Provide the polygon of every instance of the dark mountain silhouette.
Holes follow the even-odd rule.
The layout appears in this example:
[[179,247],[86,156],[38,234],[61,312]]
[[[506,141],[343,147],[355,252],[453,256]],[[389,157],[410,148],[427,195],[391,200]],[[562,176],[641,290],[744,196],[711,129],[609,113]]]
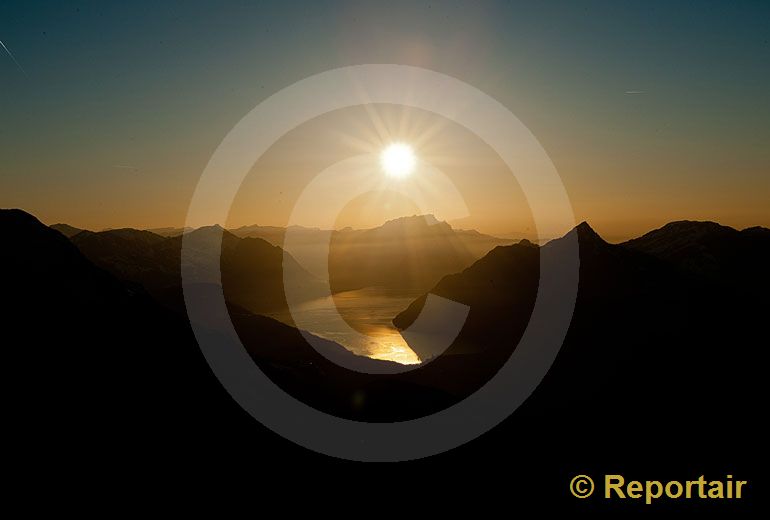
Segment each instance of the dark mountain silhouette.
[[440,222],[432,215],[421,215],[390,220],[378,228],[364,230],[351,230],[333,233],[329,258],[330,284],[334,292],[349,290],[369,286],[379,286],[408,291],[427,290],[445,275],[462,270],[496,245],[508,242],[474,232],[455,232],[447,222]]
[[[722,264],[715,279],[656,249],[607,244],[585,222],[571,232],[580,246],[580,282],[575,310],[566,340],[550,371],[524,405],[481,439],[426,463],[452,474],[464,487],[468,476],[452,471],[464,463],[480,472],[498,459],[527,469],[527,478],[539,480],[535,493],[551,497],[577,472],[598,476],[608,471],[659,478],[681,478],[722,470],[751,480],[765,432],[762,413],[767,388],[763,362],[768,299],[724,271],[736,262]],[[29,452],[49,465],[80,466],[110,453],[112,466],[143,468],[160,460],[201,468],[225,459],[261,461],[269,457],[293,468],[308,458],[334,465],[288,445],[253,421],[224,392],[199,352],[179,301],[164,307],[135,283],[127,283],[95,265],[61,233],[46,227],[25,212],[0,211],[0,233],[5,243],[0,255],[4,292],[2,309],[9,340],[4,343],[11,380],[33,404],[11,404],[12,434],[36,446]],[[524,242],[498,247],[463,270],[440,279],[432,291],[470,306],[467,323],[445,354],[411,372],[398,375],[363,375],[339,368],[308,346],[297,330],[230,304],[230,316],[251,358],[284,390],[321,410],[359,421],[398,421],[429,414],[462,399],[488,381],[517,346],[537,293],[541,255],[559,261],[564,241],[559,238],[540,248]],[[168,240],[122,230],[102,239],[111,250],[121,250],[124,240],[145,245],[160,257],[178,255],[178,247]],[[401,327],[409,326],[421,304],[419,299],[394,320]],[[239,247],[265,249],[225,235],[225,255],[235,254]],[[738,231],[756,242],[760,252],[769,234],[765,229]],[[703,256],[729,251],[715,238]],[[136,251],[109,253],[129,265]],[[348,355],[336,344],[324,342],[331,355]],[[201,243],[222,230],[203,229]],[[680,241],[674,230],[667,240]]]
[[[170,308],[159,304],[137,284],[128,285],[93,264],[66,237],[21,210],[0,210],[0,230],[6,245],[0,258],[4,289],[3,316],[12,327],[6,330],[16,348],[8,353],[20,376],[38,398],[50,398],[60,414],[80,425],[75,435],[98,423],[105,444],[125,434],[138,443],[194,434],[206,435],[236,423],[248,425],[244,435],[254,435],[255,428],[222,389],[201,355],[180,302]],[[385,377],[349,371],[327,360],[344,357],[347,365],[374,372],[391,363],[356,356],[335,343],[319,339],[324,355],[317,353],[295,329],[267,317],[257,316],[237,305],[229,304],[231,317],[248,353],[273,380],[294,396],[331,414],[367,420],[416,417],[428,410],[438,410],[453,402],[447,394],[410,381],[396,380],[383,384]],[[157,243],[148,232],[120,231],[117,235]],[[201,285],[191,290],[204,292],[217,289]],[[204,239],[216,232],[209,229],[200,234]],[[99,240],[115,240],[109,234]],[[235,248],[245,243],[236,238]]]
[[[26,392],[16,411],[20,436],[35,445],[34,455],[51,464],[87,449],[96,452],[108,448],[119,439],[134,439],[139,446],[156,436],[159,443],[164,432],[151,431],[151,424],[170,424],[184,414],[185,405],[217,389],[199,382],[209,380],[201,356],[195,352],[192,335],[181,318],[176,318],[155,302],[140,288],[127,286],[106,272],[96,267],[61,233],[45,226],[32,216],[19,210],[0,210],[0,234],[4,242],[0,262],[3,289],[2,310],[6,334],[4,344],[8,365],[14,367],[13,382]],[[141,447],[126,446],[125,452],[114,455],[124,461],[141,451]]]
[[[552,426],[578,421],[585,426],[570,439],[582,446],[614,445],[612,440],[601,437],[601,431],[623,431],[623,441],[636,446],[647,443],[641,453],[669,453],[661,443],[649,441],[653,430],[662,426],[688,439],[688,449],[708,449],[708,442],[697,435],[706,428],[714,435],[753,435],[758,425],[752,396],[763,395],[760,362],[763,348],[757,343],[764,335],[761,316],[768,312],[767,301],[741,286],[730,287],[684,272],[679,265],[622,245],[607,244],[585,222],[570,233],[577,234],[580,246],[580,278],[577,302],[567,338],[553,366],[537,390],[517,414],[522,418],[533,414]],[[561,255],[559,238],[538,249],[521,243],[497,248],[462,272],[443,278],[430,292],[471,306],[468,318],[458,338],[440,358],[424,367],[425,376],[434,371],[445,372],[453,357],[462,358],[469,371],[435,383],[446,391],[464,393],[486,381],[509,355],[523,334],[536,295],[540,255]],[[426,301],[423,296],[393,320],[400,329],[410,326]],[[541,441],[556,434],[547,426]],[[555,414],[554,423],[545,416]],[[688,456],[679,445],[680,455]],[[713,424],[717,413],[719,424]]]
[[770,229],[755,227],[740,231],[712,222],[680,221],[670,223],[643,236],[623,243],[627,248],[643,252],[672,263],[689,272],[712,279],[725,285],[751,287],[761,290],[770,289],[770,271],[767,267],[770,263]]
[[259,238],[245,238],[239,240],[232,250],[223,252],[222,261],[222,281],[227,299],[255,312],[264,309],[274,308],[277,302],[284,302],[284,279],[308,299],[321,294],[322,282],[306,271],[293,257],[278,246],[274,246]]
[[[242,238],[259,238],[283,249],[299,262],[303,267],[316,277],[324,280],[328,279],[328,253],[327,249],[332,231],[298,226],[283,227],[251,225],[229,230],[235,235]],[[285,239],[287,230],[291,231],[293,239],[290,244],[286,244]]]
[[149,290],[164,284],[170,284],[175,272],[173,255],[163,254],[163,248],[159,246],[165,242],[165,238],[150,232],[131,229],[115,229],[115,230],[96,232],[84,231],[71,237],[72,241],[84,255],[97,265],[109,271],[120,278],[144,284]]
[[[241,238],[260,238],[269,242],[274,245],[282,247],[287,227],[270,226],[250,225],[228,230],[233,234]],[[317,228],[311,228],[300,226],[291,226],[290,228],[294,233],[298,233],[301,237],[310,241],[314,241],[319,234],[323,236],[331,231]]]
[[[294,237],[286,262],[290,278],[309,298],[320,294],[320,281],[330,276],[332,292],[376,286],[411,292],[427,290],[443,276],[463,269],[498,245],[513,242],[468,230],[455,230],[432,215],[399,218],[374,229],[331,231],[295,226],[290,228]],[[68,227],[62,228],[88,258],[120,278],[141,284],[157,298],[167,302],[179,285],[179,255],[183,235],[202,252],[202,258],[191,258],[197,273],[209,279],[217,279],[219,267],[214,260],[206,257],[205,253],[219,236],[224,237],[222,263],[225,288],[230,290],[230,300],[257,313],[272,311],[282,302],[281,258],[286,228],[263,226],[245,226],[228,232],[216,225],[193,230],[179,228],[160,228],[156,230],[114,229],[98,232],[83,231]],[[328,259],[322,255],[331,242]],[[265,242],[282,249],[269,248]],[[211,271],[205,275],[200,269]]]
[[162,227],[160,228],[153,228],[146,230],[155,234],[166,237],[172,237],[179,236],[187,232],[192,231],[192,228],[186,227]]
[[64,235],[69,238],[83,231],[84,230],[63,223],[60,223],[49,226],[53,229],[58,231]]
[[[302,268],[279,248],[259,239],[241,239],[217,226],[208,226],[189,232],[185,236],[189,254],[185,256],[185,260],[198,281],[215,282],[220,278],[220,258],[211,258],[209,253],[217,241],[221,241],[221,280],[229,301],[255,312],[264,312],[286,305],[283,293],[283,269],[285,256],[289,279],[307,291],[308,298],[317,294],[320,282]],[[181,264],[182,236],[164,237],[145,230],[122,229],[99,232],[82,232],[72,237],[73,242],[83,254],[97,265],[122,279],[139,284],[164,303],[181,299]]]
[[[521,244],[497,247],[484,257],[460,273],[445,276],[430,292],[437,295],[470,306],[470,313],[464,329],[465,335],[476,326],[478,312],[483,314],[482,327],[487,328],[486,322],[493,322],[511,315],[520,316],[522,323],[526,323],[537,291],[539,264],[538,249]],[[394,318],[394,323],[400,330],[409,327],[422,310],[427,295],[423,295],[413,303],[403,312]],[[446,353],[478,352],[479,344],[457,341]],[[432,357],[429,353],[421,351],[420,345],[410,345],[423,360]]]

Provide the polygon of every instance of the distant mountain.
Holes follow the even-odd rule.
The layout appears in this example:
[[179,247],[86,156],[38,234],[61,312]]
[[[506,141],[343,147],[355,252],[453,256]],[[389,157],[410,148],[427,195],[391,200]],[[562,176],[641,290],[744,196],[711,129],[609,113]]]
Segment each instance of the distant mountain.
[[53,230],[54,229],[58,231],[68,238],[70,238],[75,235],[83,231],[82,229],[76,228],[67,224],[62,223],[58,223],[50,226]]
[[329,262],[330,284],[334,292],[349,290],[369,286],[379,286],[408,291],[427,290],[445,275],[462,270],[498,244],[511,242],[471,231],[456,232],[448,223],[439,221],[432,215],[420,215],[391,220],[379,227],[365,230],[343,230],[332,234]]
[[288,252],[259,238],[244,238],[239,240],[232,249],[223,251],[222,260],[222,281],[226,296],[229,300],[255,312],[276,308],[276,303],[285,301],[284,291],[285,283],[289,283],[296,289],[295,294],[304,294],[307,300],[322,294],[322,282],[303,268]]
[[131,229],[118,229],[109,231],[93,232],[87,231],[71,237],[72,242],[90,261],[121,279],[139,284],[157,296],[159,291],[171,286],[179,284],[179,261],[171,249],[165,246],[168,239],[150,232]]
[[298,226],[292,226],[288,228],[292,234],[291,244],[285,244],[285,237],[287,229],[283,227],[251,225],[229,230],[235,235],[242,238],[258,238],[266,241],[275,246],[281,247],[295,259],[305,269],[317,278],[325,280],[329,277],[327,265],[328,255],[324,254],[329,243],[332,231]]
[[763,290],[770,289],[770,229],[755,227],[741,231],[712,222],[679,221],[667,224],[640,237],[623,243],[624,247],[645,253],[674,264],[684,270],[730,285],[738,284]]
[[[187,227],[183,228],[169,227],[165,227],[161,228],[156,228],[145,230],[151,233],[165,237],[170,237],[177,236],[192,230],[192,228]],[[70,238],[84,230],[63,223],[60,223],[49,226],[53,229],[55,229],[63,234],[67,237]],[[102,231],[113,231],[116,229],[106,229]]]
[[[241,238],[260,238],[269,242],[274,245],[282,246],[287,227],[269,226],[249,225],[228,230],[233,234]],[[290,226],[293,232],[311,239],[319,233],[328,233],[329,231],[316,228],[311,228],[300,226]]]
[[473,256],[478,259],[482,257],[492,250],[497,246],[514,244],[520,242],[522,238],[511,238],[488,235],[479,232],[475,230],[457,229],[453,229],[454,233]]
[[189,227],[162,227],[160,228],[154,228],[146,230],[155,234],[166,237],[172,237],[181,235],[193,230]]
[[[496,245],[509,242],[473,231],[456,231],[431,215],[407,217],[390,221],[377,228],[366,230],[347,230],[332,232],[310,228],[292,227],[292,244],[302,263],[278,246],[249,235],[263,235],[278,243],[284,239],[286,229],[255,226],[236,229],[243,238],[218,226],[204,227],[175,236],[165,237],[150,231],[119,229],[98,232],[84,231],[70,236],[74,244],[94,263],[122,279],[141,285],[159,300],[168,303],[181,297],[181,243],[185,239],[190,251],[185,261],[200,280],[216,281],[220,275],[229,300],[255,313],[267,313],[285,307],[283,267],[288,269],[288,279],[309,299],[321,294],[322,278],[308,272],[304,265],[316,266],[316,272],[331,274],[331,287],[334,292],[377,285],[404,291],[424,291],[446,274],[463,269]],[[208,252],[218,239],[222,241],[222,259],[209,258]],[[327,269],[319,267],[327,262],[322,254],[331,242]]]
[[[432,214],[394,219],[376,228],[361,230],[350,228],[335,231],[291,225],[292,244],[285,244],[286,228],[280,227],[251,225],[230,230],[235,236],[259,238],[286,249],[302,266],[318,278],[327,279],[331,276],[333,292],[376,285],[405,290],[427,289],[442,276],[465,267],[498,245],[510,244],[516,241],[482,234],[474,230],[454,230],[447,223],[438,221]],[[329,256],[325,256],[326,248],[330,244]],[[411,272],[402,270],[408,265]]]
[[[284,256],[286,256],[289,280],[307,291],[308,298],[318,294],[320,281],[308,273],[279,248],[259,239],[241,239],[217,226],[198,228],[184,236],[188,250],[185,260],[198,281],[215,282],[220,278],[229,301],[257,313],[278,309],[285,306],[283,274]],[[164,237],[145,230],[121,229],[99,232],[83,232],[72,237],[73,242],[83,254],[97,265],[122,279],[142,285],[159,300],[168,304],[181,298],[181,264],[182,236]],[[209,253],[218,240],[222,242],[221,258],[212,258]]]

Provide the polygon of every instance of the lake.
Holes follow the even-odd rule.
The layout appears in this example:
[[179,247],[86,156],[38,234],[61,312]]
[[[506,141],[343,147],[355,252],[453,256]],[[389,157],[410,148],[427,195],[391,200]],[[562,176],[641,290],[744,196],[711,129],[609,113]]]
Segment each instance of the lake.
[[[363,289],[341,292],[330,297],[314,299],[298,305],[294,310],[295,315],[301,316],[302,328],[315,335],[336,342],[356,354],[376,359],[393,361],[404,364],[421,363],[418,357],[390,321],[420,295],[397,292],[380,287],[369,287]],[[276,313],[269,316],[288,324],[292,324],[291,317],[286,313]],[[349,326],[367,337],[362,337],[334,319],[335,312],[339,312]]]

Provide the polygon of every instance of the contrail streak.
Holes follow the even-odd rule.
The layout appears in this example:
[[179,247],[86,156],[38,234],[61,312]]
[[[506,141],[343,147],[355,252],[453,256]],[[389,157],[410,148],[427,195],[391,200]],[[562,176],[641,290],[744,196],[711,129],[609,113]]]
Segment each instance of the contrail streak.
[[0,44],[12,60],[21,71],[26,77],[29,77],[24,69],[11,52],[6,46],[3,42],[4,41],[0,40]]

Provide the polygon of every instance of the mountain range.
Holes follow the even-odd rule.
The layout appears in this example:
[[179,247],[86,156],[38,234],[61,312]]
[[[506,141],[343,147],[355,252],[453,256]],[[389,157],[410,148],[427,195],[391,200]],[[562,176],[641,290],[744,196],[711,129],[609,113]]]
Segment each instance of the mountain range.
[[[765,336],[760,323],[768,310],[766,295],[769,288],[766,266],[770,265],[770,232],[762,227],[740,231],[708,222],[675,222],[624,244],[608,244],[584,222],[574,229],[580,248],[580,276],[578,296],[568,336],[549,378],[560,378],[559,387],[549,386],[565,403],[570,401],[569,385],[593,388],[596,397],[617,384],[611,395],[633,395],[639,392],[657,396],[690,383],[707,387],[717,384],[736,389],[757,383],[746,375],[755,371],[763,350],[756,340]],[[459,336],[442,357],[469,355],[489,360],[488,371],[481,373],[474,385],[482,385],[516,346],[525,328],[537,294],[541,255],[559,255],[560,238],[539,248],[528,242],[498,247],[464,271],[444,277],[429,292],[470,307],[468,318]],[[408,329],[422,309],[427,297],[423,294],[393,320],[399,329]],[[425,358],[429,353],[420,353],[420,344],[409,344]],[[645,378],[653,374],[655,383],[652,387]],[[721,371],[720,378],[709,379]]]
[[406,291],[428,290],[445,275],[459,271],[470,265],[497,245],[511,242],[475,232],[454,230],[448,223],[439,221],[432,215],[417,215],[391,220],[376,228],[364,230],[350,230],[332,233],[329,260],[329,270],[330,284],[334,292],[349,290],[375,285]]
[[[103,260],[111,269],[104,269],[90,259],[69,239],[21,210],[0,210],[0,233],[6,241],[0,260],[4,283],[3,316],[7,322],[11,361],[28,383],[38,381],[41,399],[51,391],[63,417],[73,415],[80,421],[102,420],[107,442],[120,426],[126,407],[150,421],[159,421],[175,431],[185,425],[206,428],[207,422],[224,424],[235,419],[221,418],[222,411],[207,405],[215,396],[226,396],[200,354],[180,298],[161,301],[136,281],[147,274],[140,270],[116,269],[113,256]],[[356,356],[338,344],[318,338],[324,355],[312,348],[296,329],[233,304],[226,292],[231,319],[249,354],[269,376],[295,397],[336,414],[378,420],[400,413],[419,415],[426,409],[448,406],[451,397],[443,393],[405,380],[383,385],[382,380],[365,372],[376,372],[393,363]],[[111,243],[110,252],[126,245],[119,265],[125,267],[135,253],[137,243],[146,244],[146,255],[173,273],[157,272],[145,279],[154,282],[156,276],[168,282],[175,274],[164,254],[178,259],[177,244],[146,231],[114,230],[81,236],[84,252]],[[258,241],[238,239],[224,232],[223,249],[247,259]],[[220,227],[196,229],[202,241],[223,233]],[[328,360],[340,359],[362,372],[349,371]],[[369,396],[365,402],[350,399],[358,391]],[[277,248],[268,245],[272,263]],[[205,285],[193,289],[207,291]],[[149,262],[145,256],[138,263]]]
[[[675,222],[622,244],[608,244],[584,222],[573,230],[580,244],[580,287],[573,322],[561,356],[581,370],[565,370],[566,378],[603,370],[612,375],[619,364],[630,363],[629,368],[650,367],[648,360],[666,359],[680,363],[675,375],[685,373],[684,363],[703,360],[702,354],[718,335],[704,334],[702,326],[690,331],[688,324],[710,315],[709,324],[723,323],[719,329],[724,341],[751,329],[745,321],[762,307],[756,299],[768,289],[769,231],[760,227],[741,231],[709,222]],[[441,357],[403,378],[420,382],[459,398],[479,387],[510,354],[524,330],[538,290],[540,256],[559,250],[560,238],[539,247],[527,241],[496,247],[475,262],[460,237],[467,236],[427,215],[394,220],[371,230],[348,230],[332,236],[331,283],[339,290],[364,285],[388,283],[392,276],[406,279],[405,287],[419,287],[408,279],[412,272],[437,281],[424,291],[470,306],[470,312],[460,335]],[[163,301],[161,288],[176,284],[180,237],[167,239],[148,232],[116,230],[96,234],[85,232],[71,238],[85,256],[122,279],[140,283]],[[280,299],[280,263],[286,253],[258,238],[240,238],[215,226],[194,231],[205,242],[211,234],[223,236],[222,281],[228,301],[250,312],[259,312]],[[424,294],[394,318],[394,325],[407,330],[426,302]],[[245,288],[244,293],[262,293],[265,299],[256,302],[227,289],[228,283]],[[403,252],[412,242],[411,255],[425,257],[416,266],[407,264]],[[425,360],[436,354],[414,342],[410,346]],[[451,360],[474,357],[475,370],[457,369],[471,365]],[[431,254],[449,249],[457,253],[446,258]],[[493,244],[481,234],[471,240]],[[617,338],[623,338],[624,349],[616,348]],[[348,252],[335,257],[334,250]],[[603,377],[590,378],[600,383]]]
[[[707,453],[709,462],[737,473],[751,471],[756,446],[766,437],[762,411],[767,390],[764,363],[767,333],[770,231],[761,227],[740,231],[708,222],[675,222],[623,244],[609,244],[583,222],[566,239],[578,238],[580,259],[579,290],[567,336],[552,367],[530,398],[510,417],[487,434],[472,454],[493,458],[504,446],[519,445],[519,463],[538,468],[539,475],[561,481],[565,471],[588,472],[621,464],[623,472],[697,468]],[[38,440],[46,456],[68,459],[68,454],[96,450],[131,438],[123,456],[140,460],[151,453],[186,458],[197,443],[214,443],[232,457],[256,443],[277,456],[290,456],[284,446],[240,410],[220,387],[200,353],[179,300],[163,299],[163,286],[178,273],[179,243],[152,233],[121,230],[66,237],[20,210],[0,210],[0,234],[5,242],[0,259],[4,289],[3,308],[13,382],[30,388],[29,397],[45,406],[54,419],[74,425],[50,440],[35,406],[17,405],[8,413],[19,414],[25,437]],[[296,330],[229,301],[230,316],[252,360],[285,391],[322,411],[357,421],[402,421],[440,411],[482,387],[516,349],[537,295],[541,256],[558,261],[564,239],[556,239],[541,247],[525,242],[498,246],[466,267],[441,277],[426,291],[470,306],[468,319],[447,352],[407,373],[386,375],[357,373],[341,368],[308,346]],[[223,271],[260,280],[276,272],[262,269],[259,276],[243,272],[260,253],[275,267],[286,253],[266,242],[239,238],[219,228],[202,228],[201,243],[218,236],[223,239]],[[426,299],[423,295],[393,319],[397,326],[408,329]],[[327,357],[353,356],[337,344],[323,342]],[[358,359],[378,366],[382,361]]]
[[[215,241],[221,241],[221,280],[229,301],[257,313],[267,312],[285,306],[284,288],[282,275],[285,268],[289,280],[306,290],[308,299],[319,293],[320,281],[303,269],[289,254],[261,239],[251,238],[241,239],[217,226],[198,228],[184,235],[188,249],[185,260],[198,276],[211,281],[217,280],[220,276],[220,259],[211,259],[206,253]],[[92,262],[121,279],[139,284],[160,301],[167,303],[181,297],[182,235],[164,237],[151,232],[131,229],[117,229],[99,232],[82,231],[70,237],[73,244]]]
[[[318,277],[329,280],[333,293],[370,286],[380,286],[403,291],[427,290],[444,275],[463,269],[498,245],[511,244],[513,240],[499,238],[473,231],[453,229],[448,223],[439,221],[432,215],[413,215],[392,220],[372,229],[356,229],[326,230],[296,226],[287,228],[267,226],[246,226],[231,230],[235,236],[261,238],[275,245],[283,247],[309,271]],[[291,244],[284,244],[287,230],[291,232]]]
[[[225,284],[231,291],[231,300],[258,313],[274,310],[275,302],[282,301],[281,289],[270,281],[278,281],[282,258],[286,259],[290,279],[302,287],[309,298],[319,294],[318,285],[323,280],[329,280],[333,292],[376,286],[410,292],[426,291],[443,276],[463,269],[495,247],[514,242],[469,230],[455,230],[448,223],[439,221],[432,215],[416,215],[389,221],[377,228],[358,230],[349,228],[334,231],[294,226],[287,228],[267,226],[246,226],[227,231],[217,226],[193,230],[188,228],[159,228],[155,230],[115,229],[93,232],[62,224],[50,226],[72,240],[90,260],[119,277],[140,283],[157,296],[170,287],[178,286],[181,244],[183,235],[205,247],[212,233],[223,236],[222,274],[226,281],[238,279],[240,283]],[[287,250],[283,249],[287,230],[293,235]]]

